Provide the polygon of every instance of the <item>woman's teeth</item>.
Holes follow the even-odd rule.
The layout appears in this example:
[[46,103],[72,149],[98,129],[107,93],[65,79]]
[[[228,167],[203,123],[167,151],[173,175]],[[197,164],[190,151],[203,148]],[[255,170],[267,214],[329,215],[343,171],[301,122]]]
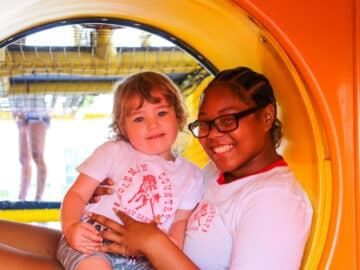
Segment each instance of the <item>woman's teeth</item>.
[[218,153],[223,153],[228,151],[233,148],[233,145],[220,145],[222,146],[217,146],[212,148],[213,152]]

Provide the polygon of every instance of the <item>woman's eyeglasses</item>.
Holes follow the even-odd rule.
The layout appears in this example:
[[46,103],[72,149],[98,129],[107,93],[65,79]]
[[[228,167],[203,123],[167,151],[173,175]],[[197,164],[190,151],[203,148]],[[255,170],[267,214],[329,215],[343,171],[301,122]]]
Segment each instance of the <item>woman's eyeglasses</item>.
[[211,120],[207,121],[197,120],[189,124],[188,128],[196,138],[204,138],[208,136],[210,132],[212,125],[218,131],[222,133],[227,133],[232,131],[238,128],[238,124],[240,119],[253,113],[267,105],[259,105],[257,106],[238,113],[222,115]]

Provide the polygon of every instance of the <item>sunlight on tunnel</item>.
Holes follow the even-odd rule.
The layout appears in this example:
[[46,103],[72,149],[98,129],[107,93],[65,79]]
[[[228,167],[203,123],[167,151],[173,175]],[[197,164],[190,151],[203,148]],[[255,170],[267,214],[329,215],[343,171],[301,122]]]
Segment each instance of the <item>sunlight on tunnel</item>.
[[[0,200],[17,201],[21,179],[18,152],[17,127],[13,117],[13,111],[26,111],[30,108],[51,113],[51,123],[47,133],[45,155],[48,165],[48,174],[43,200],[48,201],[59,201],[76,176],[75,168],[93,149],[107,139],[112,103],[112,86],[114,82],[138,71],[150,69],[165,73],[178,85],[183,92],[191,120],[195,118],[200,94],[215,72],[220,69],[241,65],[248,66],[264,74],[272,81],[280,105],[280,117],[284,124],[285,140],[280,150],[309,195],[314,208],[314,222],[310,240],[306,250],[306,259],[303,264],[305,269],[315,269],[321,255],[328,224],[331,186],[330,164],[325,159],[327,148],[322,126],[318,119],[307,88],[279,42],[249,15],[231,5],[225,5],[220,8],[215,5],[206,10],[194,3],[190,12],[183,15],[183,20],[176,20],[176,12],[171,10],[171,6],[159,9],[173,15],[166,24],[162,13],[149,6],[147,14],[133,12],[137,7],[127,13],[120,9],[132,7],[114,7],[110,13],[105,4],[103,14],[109,13],[109,18],[82,19],[84,15],[97,14],[102,9],[97,6],[75,6],[73,12],[79,15],[76,22],[67,19],[65,24],[61,8],[56,11],[50,21],[37,22],[41,27],[31,28],[31,22],[16,31],[20,35],[4,40],[0,53],[0,128],[5,131],[0,147],[7,150],[0,157],[0,162],[4,164],[3,179],[12,179],[11,185],[0,185]],[[201,166],[205,165],[207,158],[198,144],[187,132],[183,132],[179,138],[178,144],[184,156]],[[46,214],[37,211],[36,215],[25,211],[21,221],[46,221],[58,219],[58,213]],[[36,186],[35,175],[35,166],[33,162],[33,178],[28,195],[29,201],[34,198]],[[213,24],[210,30],[207,24],[219,17],[218,11],[227,14],[220,25]],[[18,220],[19,216],[12,211],[1,211],[1,217]],[[200,11],[204,13],[202,19],[195,15]],[[57,37],[63,38],[50,38],[51,32]],[[49,11],[40,9],[40,13]]]

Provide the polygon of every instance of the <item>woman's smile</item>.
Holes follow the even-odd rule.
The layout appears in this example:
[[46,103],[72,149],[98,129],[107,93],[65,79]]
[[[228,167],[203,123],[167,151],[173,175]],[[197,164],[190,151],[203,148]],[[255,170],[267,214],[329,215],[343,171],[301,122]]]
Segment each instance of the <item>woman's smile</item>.
[[212,147],[211,148],[214,153],[217,154],[225,153],[229,151],[234,148],[234,145],[232,144],[227,144],[225,145],[220,145]]

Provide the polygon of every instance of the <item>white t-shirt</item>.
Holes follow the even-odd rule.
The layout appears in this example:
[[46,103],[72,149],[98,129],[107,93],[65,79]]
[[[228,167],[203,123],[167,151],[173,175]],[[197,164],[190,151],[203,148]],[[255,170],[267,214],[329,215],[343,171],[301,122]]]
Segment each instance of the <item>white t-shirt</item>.
[[294,176],[287,166],[277,166],[266,171],[237,180],[233,182],[221,185],[217,181],[220,172],[211,164],[204,172],[205,186],[203,199],[190,218],[185,239],[184,251],[201,269],[210,270],[220,269],[247,270],[258,270],[269,269],[284,270],[299,269],[305,245],[309,235],[312,219],[312,207],[306,194],[296,180]]
[[121,141],[115,142],[107,142],[97,148],[92,155],[81,164],[77,169],[81,173],[85,174],[100,182],[107,178],[113,179],[115,183],[114,188],[114,193],[111,195],[102,196],[100,201],[95,204],[90,204],[86,206],[86,211],[102,214],[114,220],[119,222],[119,218],[114,213],[112,208],[116,208],[125,212],[137,220],[144,222],[149,222],[159,215],[161,216],[159,227],[167,232],[173,221],[175,211],[179,209],[190,210],[194,208],[202,196],[203,184],[202,172],[196,165],[180,157],[176,157],[175,161],[168,161],[157,155],[147,155],[136,150],[128,143]]

